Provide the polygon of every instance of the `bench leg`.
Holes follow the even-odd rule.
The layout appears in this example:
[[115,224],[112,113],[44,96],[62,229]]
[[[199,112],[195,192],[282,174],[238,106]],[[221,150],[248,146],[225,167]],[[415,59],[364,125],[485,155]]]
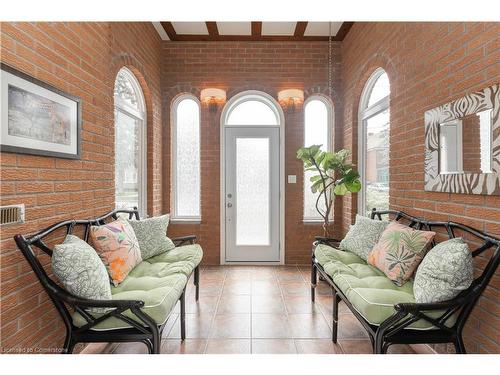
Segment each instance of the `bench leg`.
[[63,354],[72,354],[74,347],[76,343],[72,340],[72,336],[70,332],[67,332],[67,333],[64,344],[63,345]]
[[185,339],[186,334],[185,331],[186,331],[185,326],[185,288],[180,298],[180,315],[181,335],[181,340],[184,341]]
[[337,343],[338,322],[338,305],[339,299],[336,293],[335,289],[333,289],[333,302],[332,331],[332,342]]
[[461,335],[460,333],[457,337],[455,342],[454,343],[454,344],[456,351],[457,354],[466,354],[465,344],[464,343]]
[[194,270],[194,276],[195,294],[195,300],[198,301],[199,299],[199,286],[200,278],[199,280],[200,273],[199,266],[197,266]]
[[161,343],[159,329],[153,330],[152,351],[150,352],[153,354],[160,354]]
[[315,302],[315,290],[317,282],[317,269],[316,269],[314,260],[312,261],[311,272],[311,301],[314,302]]

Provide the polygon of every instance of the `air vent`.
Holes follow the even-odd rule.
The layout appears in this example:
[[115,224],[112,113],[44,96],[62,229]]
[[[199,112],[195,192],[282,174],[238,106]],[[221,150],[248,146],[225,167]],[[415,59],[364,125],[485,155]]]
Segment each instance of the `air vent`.
[[0,207],[0,225],[19,223],[24,223],[24,204],[19,205],[15,205],[7,206]]

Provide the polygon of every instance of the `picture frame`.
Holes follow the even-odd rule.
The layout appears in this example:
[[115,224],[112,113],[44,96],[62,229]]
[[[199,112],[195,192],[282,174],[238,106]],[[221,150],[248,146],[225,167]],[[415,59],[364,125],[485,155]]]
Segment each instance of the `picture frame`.
[[81,159],[81,132],[82,116],[81,99],[60,90],[53,86],[28,75],[8,65],[1,63],[0,100],[0,151],[5,152],[27,154],[72,159]]
[[[424,167],[425,175],[425,191],[444,192],[466,194],[500,195],[500,84],[494,84],[479,91],[468,94],[458,99],[425,112],[425,163]],[[478,167],[473,171],[464,167],[466,162],[470,162],[470,158],[464,150],[462,155],[462,140],[470,139],[469,133],[466,133],[467,129],[471,125],[467,119],[480,114],[486,115],[487,119],[487,155],[485,171]],[[453,124],[456,129],[460,129],[458,137],[460,145],[458,154],[464,159],[450,172],[444,169],[442,150],[443,126]],[[464,131],[464,137],[460,136]]]

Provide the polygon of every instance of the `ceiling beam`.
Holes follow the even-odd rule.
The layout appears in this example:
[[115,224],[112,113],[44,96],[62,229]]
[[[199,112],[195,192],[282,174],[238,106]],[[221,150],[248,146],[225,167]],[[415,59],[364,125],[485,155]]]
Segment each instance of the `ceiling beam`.
[[177,34],[171,22],[163,22],[162,20],[161,24],[168,36],[171,41],[179,40],[177,38]]
[[297,22],[294,34],[294,37],[299,38],[304,37],[304,35],[308,22]]
[[262,22],[251,21],[251,32],[252,36],[256,37],[260,37],[262,34]]
[[351,28],[354,23],[355,22],[343,22],[337,33],[333,39],[333,40],[338,41],[343,41],[343,40]]
[[217,39],[217,38],[219,35],[217,24],[217,23],[212,21],[210,22],[206,22],[207,29],[210,37]]

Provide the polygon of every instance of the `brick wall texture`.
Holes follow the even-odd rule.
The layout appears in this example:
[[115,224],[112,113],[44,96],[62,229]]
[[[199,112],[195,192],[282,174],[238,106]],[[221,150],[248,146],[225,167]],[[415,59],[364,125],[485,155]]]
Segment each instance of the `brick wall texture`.
[[[205,87],[225,88],[228,98],[244,90],[261,90],[276,98],[280,89],[301,88],[307,97],[313,94],[328,94],[328,43],[322,42],[161,42],[151,23],[1,23],[1,61],[81,98],[83,102],[82,160],[70,160],[1,153],[1,204],[25,203],[26,207],[26,224],[1,227],[1,285],[0,348],[59,347],[64,337],[62,322],[11,239],[14,234],[34,232],[59,220],[95,216],[114,208],[114,160],[113,89],[116,73],[125,65],[138,77],[146,98],[148,154],[148,214],[171,212],[170,106],[173,98],[182,93],[198,94]],[[500,77],[500,25],[491,23],[356,23],[343,42],[334,42],[332,48],[333,71],[334,147],[353,149],[353,160],[357,161],[357,110],[363,86],[375,69],[381,67],[387,71],[391,84],[390,207],[433,219],[453,219],[500,236],[500,200],[496,197],[424,192],[423,187],[423,114],[427,110],[498,81]],[[205,252],[204,264],[218,264],[220,260],[220,128],[221,105],[215,113],[201,105],[201,199],[202,219],[199,224],[170,224],[170,235],[197,234]],[[295,152],[303,143],[303,107],[299,106],[293,111],[285,109],[285,174],[297,174],[297,184],[285,184],[285,259],[288,264],[308,264],[312,238],[321,232],[321,226],[302,223],[302,166],[295,158]],[[467,325],[466,334],[469,352],[499,352],[499,294],[500,280],[497,276],[485,292]],[[339,236],[346,231],[356,212],[356,198],[348,196],[336,201],[334,235]],[[446,347],[436,346],[437,351],[447,351]]]

